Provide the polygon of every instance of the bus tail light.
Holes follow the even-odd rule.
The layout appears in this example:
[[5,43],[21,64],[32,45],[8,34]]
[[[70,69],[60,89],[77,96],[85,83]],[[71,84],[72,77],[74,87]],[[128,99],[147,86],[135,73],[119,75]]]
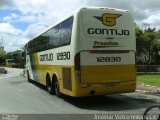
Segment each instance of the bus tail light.
[[74,62],[75,64],[75,76],[76,80],[80,81],[80,75],[81,77],[80,68],[80,53],[77,53],[75,56]]

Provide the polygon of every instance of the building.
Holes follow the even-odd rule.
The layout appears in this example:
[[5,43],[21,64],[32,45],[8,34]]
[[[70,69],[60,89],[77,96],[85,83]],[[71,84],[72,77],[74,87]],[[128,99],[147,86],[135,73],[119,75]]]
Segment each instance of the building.
[[6,54],[6,52],[4,50],[4,45],[3,47],[0,43],[0,54]]

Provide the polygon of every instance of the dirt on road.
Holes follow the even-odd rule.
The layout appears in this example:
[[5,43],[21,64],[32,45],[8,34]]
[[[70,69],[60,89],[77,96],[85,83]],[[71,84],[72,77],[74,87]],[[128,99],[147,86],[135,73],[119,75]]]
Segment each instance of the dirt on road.
[[142,84],[138,84],[136,90],[136,92],[138,92],[146,94],[153,95],[160,96],[160,87],[147,85]]

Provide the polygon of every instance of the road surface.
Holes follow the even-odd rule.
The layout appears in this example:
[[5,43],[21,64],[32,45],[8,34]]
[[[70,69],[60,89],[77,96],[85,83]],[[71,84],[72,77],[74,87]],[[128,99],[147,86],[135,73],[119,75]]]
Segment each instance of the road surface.
[[[53,95],[49,95],[45,89],[46,88],[35,83],[28,83],[26,78],[22,75],[22,69],[8,69],[8,74],[4,75],[0,74],[0,113],[5,114],[3,113],[16,114],[51,114],[49,115],[56,114],[89,114],[93,114],[93,116],[89,116],[94,118],[95,120],[95,114],[143,114],[146,109],[147,108],[152,105],[160,103],[160,97],[158,96],[152,95],[148,95],[140,93],[134,92],[136,93],[131,93],[115,95],[111,95],[94,97],[88,97],[75,99],[70,97],[59,98]],[[69,118],[70,115],[67,117],[63,115],[65,119]],[[83,117],[79,117],[80,120]],[[87,115],[86,118],[87,120]]]

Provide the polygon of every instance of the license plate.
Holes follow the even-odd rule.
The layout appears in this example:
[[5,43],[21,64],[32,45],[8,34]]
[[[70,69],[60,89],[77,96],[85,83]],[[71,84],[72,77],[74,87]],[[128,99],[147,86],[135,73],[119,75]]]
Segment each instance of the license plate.
[[115,84],[109,84],[105,86],[108,88],[115,88]]

